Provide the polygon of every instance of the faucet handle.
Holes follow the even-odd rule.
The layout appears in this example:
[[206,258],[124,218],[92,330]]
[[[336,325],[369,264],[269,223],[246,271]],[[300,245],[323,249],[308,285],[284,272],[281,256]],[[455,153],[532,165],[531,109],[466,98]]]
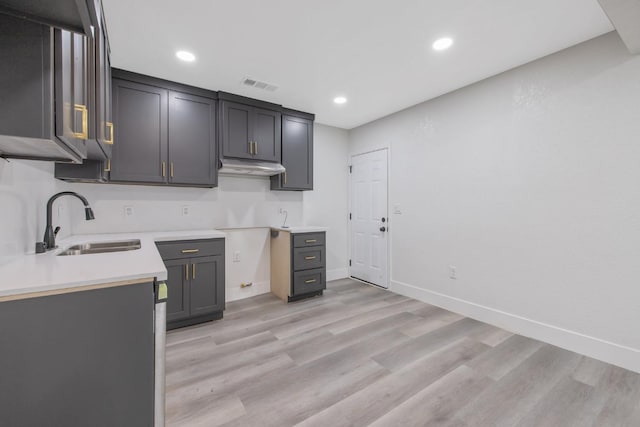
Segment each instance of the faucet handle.
[[61,228],[62,227],[58,226],[54,229],[54,236],[58,236],[57,235],[59,232]]

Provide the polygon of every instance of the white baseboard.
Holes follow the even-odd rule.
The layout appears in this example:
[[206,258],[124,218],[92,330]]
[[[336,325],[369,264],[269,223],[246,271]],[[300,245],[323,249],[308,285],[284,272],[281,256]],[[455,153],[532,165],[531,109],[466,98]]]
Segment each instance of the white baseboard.
[[229,302],[251,297],[271,292],[270,291],[270,281],[264,281],[262,282],[253,282],[253,286],[242,288],[238,286],[232,288],[228,287],[224,290],[226,291],[225,301]]
[[640,350],[610,342],[590,336],[498,310],[397,281],[392,281],[390,290],[395,292],[457,313],[504,329],[525,336],[541,341],[618,366],[640,373]]
[[339,268],[341,269],[337,269],[327,270],[327,275],[326,280],[329,281],[341,279],[346,278],[350,275],[349,274],[348,268]]

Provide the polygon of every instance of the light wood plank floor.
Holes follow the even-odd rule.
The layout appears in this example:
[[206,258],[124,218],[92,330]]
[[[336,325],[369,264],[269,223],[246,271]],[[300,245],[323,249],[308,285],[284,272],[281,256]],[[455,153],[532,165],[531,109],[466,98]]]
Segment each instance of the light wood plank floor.
[[167,338],[167,420],[169,426],[321,426],[446,426],[450,427],[541,426],[558,427],[581,426],[640,426],[640,375],[452,313],[424,303],[346,279],[329,283],[325,296],[287,305],[270,294],[227,304],[224,320],[170,332]]

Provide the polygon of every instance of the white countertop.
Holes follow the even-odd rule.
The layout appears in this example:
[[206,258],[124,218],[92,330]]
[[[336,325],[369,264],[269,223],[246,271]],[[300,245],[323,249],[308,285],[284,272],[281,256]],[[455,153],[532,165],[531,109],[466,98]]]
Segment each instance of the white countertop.
[[293,234],[299,233],[320,232],[326,232],[328,228],[317,226],[294,226],[288,227],[276,226],[272,226],[271,229],[273,230],[289,232]]
[[[225,233],[215,230],[188,230],[184,231],[129,233],[83,235],[76,235],[58,240],[58,249],[41,254],[29,254],[19,257],[0,267],[0,297],[55,290],[155,277],[159,280],[167,280],[167,272],[154,242],[165,241],[225,238]],[[139,239],[142,247],[137,250],[97,254],[88,254],[73,256],[56,256],[70,246],[90,242],[104,242]]]

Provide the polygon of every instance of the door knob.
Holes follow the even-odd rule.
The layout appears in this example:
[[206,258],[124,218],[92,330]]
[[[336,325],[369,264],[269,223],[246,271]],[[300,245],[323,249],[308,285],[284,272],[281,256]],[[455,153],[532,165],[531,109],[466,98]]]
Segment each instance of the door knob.
[[383,226],[382,228],[381,226],[379,230],[382,232],[385,232],[386,231],[386,227]]
[[382,217],[381,220],[383,223],[387,220],[386,219],[385,217]]

